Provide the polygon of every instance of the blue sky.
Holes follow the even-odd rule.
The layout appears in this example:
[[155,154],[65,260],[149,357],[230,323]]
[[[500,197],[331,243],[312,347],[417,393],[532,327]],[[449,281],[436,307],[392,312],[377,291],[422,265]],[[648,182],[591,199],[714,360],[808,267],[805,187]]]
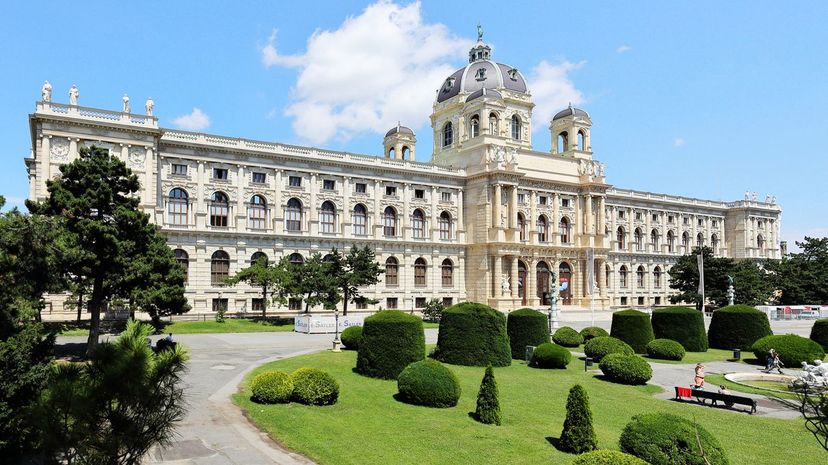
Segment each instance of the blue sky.
[[[790,244],[806,235],[828,236],[828,164],[825,146],[828,123],[828,3],[822,2],[468,2],[377,3],[361,2],[305,2],[19,2],[6,6],[0,21],[2,71],[0,75],[0,133],[6,149],[0,161],[0,192],[16,205],[28,194],[23,159],[31,150],[27,118],[46,78],[54,85],[54,101],[66,102],[68,87],[78,84],[81,105],[119,110],[121,95],[129,93],[134,109],[142,109],[146,96],[152,96],[162,125],[233,136],[313,145],[362,153],[381,154],[382,134],[400,119],[418,132],[418,159],[428,158],[432,141],[428,121],[433,93],[452,69],[462,67],[480,21],[495,60],[517,66],[527,77],[536,101],[536,118],[540,121],[570,100],[591,113],[593,124],[592,143],[596,158],[606,163],[609,183],[621,187],[720,200],[740,200],[746,190],[774,194],[783,208],[783,236]],[[535,150],[549,150],[547,124],[536,124],[533,139]]]

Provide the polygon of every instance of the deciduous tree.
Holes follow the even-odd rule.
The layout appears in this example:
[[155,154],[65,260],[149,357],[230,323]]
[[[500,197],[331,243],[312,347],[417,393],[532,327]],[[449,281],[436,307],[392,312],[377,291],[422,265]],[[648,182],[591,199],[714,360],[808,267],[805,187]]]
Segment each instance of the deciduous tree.
[[[347,316],[348,304],[366,300],[361,293],[360,287],[373,285],[379,282],[379,275],[383,273],[383,269],[375,260],[375,252],[368,246],[359,247],[354,244],[347,254],[343,255],[336,249],[332,249],[329,265],[329,272],[334,279],[335,283],[339,290],[337,301],[341,298],[343,305],[343,314]],[[332,302],[334,306],[337,302]]]

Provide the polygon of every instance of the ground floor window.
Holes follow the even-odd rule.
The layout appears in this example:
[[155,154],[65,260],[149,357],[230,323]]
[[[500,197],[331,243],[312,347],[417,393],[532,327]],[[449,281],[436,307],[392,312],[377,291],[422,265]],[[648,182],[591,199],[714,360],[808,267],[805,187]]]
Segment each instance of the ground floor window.
[[386,299],[386,308],[389,309],[397,309],[398,307],[398,298],[394,297],[390,297]]
[[367,309],[368,303],[367,305],[367,300],[364,298],[360,298],[355,301],[356,307],[358,309]]
[[637,300],[637,305],[642,306],[645,304],[645,298],[643,297],[638,297]]
[[265,311],[265,306],[264,299],[262,298],[253,298],[251,302],[251,307],[252,311],[257,312],[261,312]]
[[289,309],[292,310],[298,310],[296,311],[302,310],[302,300],[297,298],[291,298],[288,303],[289,305]]
[[658,296],[654,298],[654,304],[656,305],[660,305],[661,303],[661,297]]
[[426,298],[424,297],[416,297],[415,300],[415,308],[416,308],[420,309],[425,307],[426,305]]
[[627,305],[627,297],[620,297],[620,305],[623,306]]
[[444,306],[447,307],[452,306],[453,304],[453,298],[451,297],[444,297],[442,300]]
[[215,313],[221,311],[226,312],[228,308],[228,299],[224,298],[217,298],[212,300],[212,309]]

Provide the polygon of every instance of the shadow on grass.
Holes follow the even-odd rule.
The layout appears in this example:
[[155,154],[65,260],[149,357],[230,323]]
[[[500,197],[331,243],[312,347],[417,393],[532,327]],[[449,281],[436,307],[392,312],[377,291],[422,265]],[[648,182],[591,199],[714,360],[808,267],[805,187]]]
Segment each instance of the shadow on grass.
[[86,359],[86,354],[87,342],[74,342],[72,343],[56,343],[54,347],[54,353],[56,358],[71,361],[81,361]]
[[566,450],[562,447],[560,438],[558,437],[553,437],[549,436],[551,437],[545,437],[546,441],[552,445],[557,450],[564,453],[571,453],[570,451]]

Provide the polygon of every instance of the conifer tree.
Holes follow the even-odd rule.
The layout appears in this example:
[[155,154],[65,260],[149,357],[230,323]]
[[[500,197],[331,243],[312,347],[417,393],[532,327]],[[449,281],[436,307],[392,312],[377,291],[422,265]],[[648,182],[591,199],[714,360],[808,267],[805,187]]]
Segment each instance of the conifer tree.
[[501,425],[501,413],[498,396],[499,397],[497,385],[494,375],[493,369],[490,364],[486,369],[485,374],[482,380],[477,400],[477,406],[475,416],[478,421],[485,424],[490,424]]
[[592,424],[592,420],[587,391],[580,385],[576,384],[570,389],[566,405],[567,413],[560,439],[560,448],[565,451],[579,454],[597,449],[597,442],[595,433]]

